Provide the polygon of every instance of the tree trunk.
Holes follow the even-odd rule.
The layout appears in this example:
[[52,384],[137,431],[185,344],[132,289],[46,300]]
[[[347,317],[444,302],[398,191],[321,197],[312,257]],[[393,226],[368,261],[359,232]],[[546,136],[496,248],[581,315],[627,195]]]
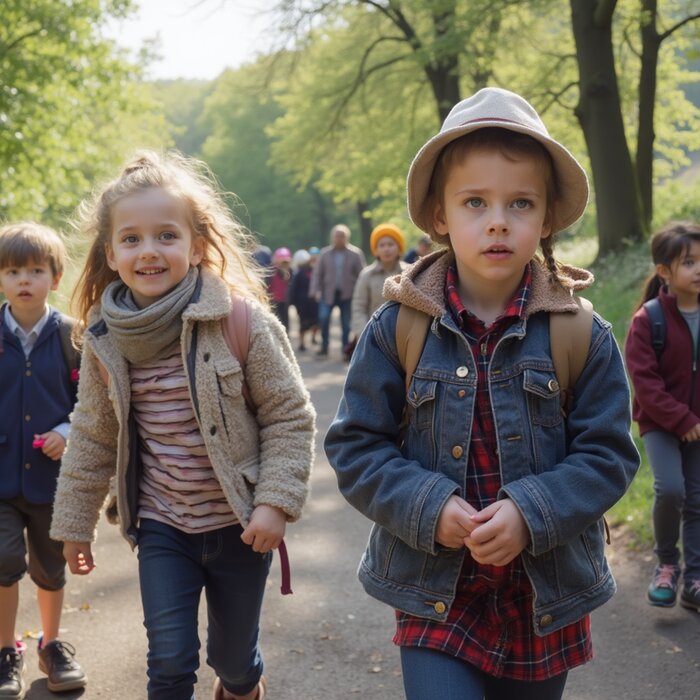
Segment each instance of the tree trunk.
[[[436,101],[437,110],[441,124],[449,113],[452,107],[460,100],[459,77],[459,53],[462,47],[455,47],[454,51],[441,57],[437,61],[427,65],[425,71]],[[433,13],[433,23],[435,31],[435,42],[439,51],[441,40],[452,31],[455,20],[455,3],[452,1],[443,3],[440,10]]]
[[642,7],[645,16],[642,20],[641,29],[642,47],[640,79],[639,83],[638,128],[636,162],[636,170],[641,200],[643,219],[646,228],[650,228],[653,211],[653,166],[655,137],[654,118],[657,84],[657,67],[661,38],[656,30],[657,0],[643,0]]
[[619,250],[630,240],[642,240],[645,232],[637,182],[625,134],[615,68],[612,41],[612,19],[615,3],[611,0],[570,0],[579,74],[579,102],[576,108],[576,115],[583,131],[589,153],[595,189],[600,256]]

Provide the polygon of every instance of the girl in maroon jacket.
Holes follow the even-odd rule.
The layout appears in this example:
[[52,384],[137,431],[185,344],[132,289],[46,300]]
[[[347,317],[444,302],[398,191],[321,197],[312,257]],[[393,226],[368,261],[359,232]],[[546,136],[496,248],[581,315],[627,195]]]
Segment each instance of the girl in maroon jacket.
[[[646,282],[642,303],[632,320],[625,346],[626,363],[635,391],[633,415],[639,426],[654,478],[653,523],[658,563],[646,597],[651,605],[669,607],[675,605],[681,567],[678,540],[682,538],[684,564],[681,606],[700,611],[700,376],[698,372],[700,317],[700,226],[689,222],[672,222],[652,237],[651,250],[655,271]],[[657,298],[663,321],[656,329],[665,327],[665,332],[656,333],[657,338],[665,337],[662,348],[654,348],[652,312],[644,303]]]

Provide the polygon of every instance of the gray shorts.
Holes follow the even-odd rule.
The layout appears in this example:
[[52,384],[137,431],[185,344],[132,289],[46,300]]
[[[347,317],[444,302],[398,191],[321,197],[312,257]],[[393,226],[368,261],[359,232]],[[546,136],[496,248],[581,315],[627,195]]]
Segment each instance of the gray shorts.
[[40,588],[50,591],[61,590],[65,585],[65,562],[62,551],[63,547],[62,543],[52,540],[49,536],[53,504],[30,504],[22,496],[10,499],[0,499],[0,586],[9,587],[21,579],[27,571],[33,582]]

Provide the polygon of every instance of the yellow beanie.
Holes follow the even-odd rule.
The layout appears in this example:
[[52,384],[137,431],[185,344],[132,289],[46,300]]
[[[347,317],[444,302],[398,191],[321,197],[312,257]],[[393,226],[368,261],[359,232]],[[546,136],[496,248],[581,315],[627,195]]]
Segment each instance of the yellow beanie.
[[389,223],[382,223],[375,227],[370,236],[370,247],[372,255],[376,255],[376,247],[379,240],[384,237],[390,237],[398,244],[400,255],[403,255],[405,248],[405,240],[403,235],[399,228],[393,224]]

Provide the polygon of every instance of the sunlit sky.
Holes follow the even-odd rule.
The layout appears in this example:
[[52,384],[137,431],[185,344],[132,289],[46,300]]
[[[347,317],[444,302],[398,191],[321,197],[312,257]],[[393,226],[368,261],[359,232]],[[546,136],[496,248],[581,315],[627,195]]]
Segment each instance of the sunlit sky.
[[253,60],[257,54],[269,47],[269,36],[265,31],[271,20],[263,11],[272,7],[272,0],[140,0],[140,11],[130,20],[113,23],[108,33],[123,46],[136,52],[144,39],[159,38],[158,52],[163,59],[152,63],[147,76],[154,79],[183,78],[213,79],[227,67],[235,67]]

